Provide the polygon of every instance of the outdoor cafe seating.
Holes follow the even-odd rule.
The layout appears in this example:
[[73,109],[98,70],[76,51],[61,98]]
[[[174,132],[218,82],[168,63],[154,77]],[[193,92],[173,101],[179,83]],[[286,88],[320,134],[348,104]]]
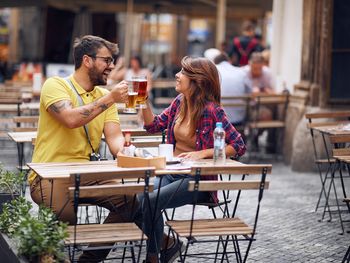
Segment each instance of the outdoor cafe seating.
[[[130,257],[133,262],[139,262],[143,243],[147,238],[132,220],[132,213],[130,213],[129,222],[122,223],[94,224],[78,224],[78,208],[80,201],[86,206],[86,201],[90,198],[97,198],[110,195],[124,195],[133,196],[133,206],[136,210],[136,194],[143,193],[146,197],[149,191],[153,191],[153,185],[149,183],[150,178],[154,176],[154,168],[147,167],[141,168],[120,169],[115,171],[107,171],[103,172],[99,171],[82,172],[72,173],[70,176],[70,180],[75,187],[69,187],[70,198],[74,201],[74,209],[76,217],[76,224],[68,227],[69,236],[65,242],[69,249],[70,258],[72,262],[75,260],[76,250],[92,250],[111,248],[114,250],[123,249],[122,260],[126,259],[126,248],[130,249]],[[92,181],[97,176],[102,180],[118,180],[124,182],[107,185],[88,185],[80,186],[85,181]],[[89,247],[77,246],[78,245],[93,245],[93,248]],[[137,254],[134,249],[135,247],[138,247]],[[117,212],[118,208],[112,208]]]
[[[217,260],[229,260],[229,255],[233,255],[237,262],[246,262],[256,231],[260,207],[260,203],[263,197],[263,191],[269,187],[269,183],[266,179],[267,174],[271,173],[272,165],[244,165],[240,166],[234,165],[215,166],[202,165],[198,164],[191,167],[191,173],[195,178],[194,182],[190,182],[189,191],[218,191],[222,194],[223,191],[237,191],[234,205],[230,206],[225,194],[224,195],[224,208],[221,215],[215,213],[215,218],[206,216],[198,218],[196,214],[196,207],[197,203],[195,194],[192,208],[192,212],[187,220],[172,220],[165,222],[175,234],[177,239],[186,238],[187,242],[185,251],[180,254],[180,261],[184,263],[187,257],[192,257],[216,261]],[[256,201],[257,205],[255,210],[246,221],[237,216],[240,214],[239,205],[239,201],[245,190],[256,190],[256,194],[249,197],[251,202]],[[224,180],[220,181],[200,180],[201,176],[213,175],[214,174],[227,174],[238,177],[237,180]],[[197,243],[208,243],[213,241],[212,252],[202,252],[192,247]],[[256,180],[245,179],[254,175],[258,175]],[[250,225],[246,222],[254,222]],[[246,242],[245,246],[240,243]]]
[[[337,170],[341,173],[340,165],[331,150],[336,151],[338,150],[334,148],[339,148],[341,144],[347,142],[341,140],[346,140],[349,131],[343,129],[344,125],[348,125],[350,122],[350,111],[334,111],[330,112],[318,112],[305,114],[305,116],[308,120],[308,126],[312,140],[315,164],[316,164],[318,170],[321,183],[321,188],[316,205],[315,212],[321,207],[323,208],[322,217],[322,221],[327,213],[331,221],[333,212],[339,215],[341,230],[344,234],[344,228],[341,209],[341,205],[338,199],[338,194],[335,185],[339,180],[342,185],[343,178],[342,174],[336,175]],[[329,199],[334,196],[334,203]]]
[[[184,238],[188,240],[186,253],[181,256],[182,263],[192,253],[188,253],[197,239],[200,240],[204,234],[198,234],[196,226],[204,227],[206,232],[205,236],[213,238],[221,249],[213,252],[218,257],[241,262],[248,257],[249,251],[255,236],[261,199],[264,191],[269,186],[266,176],[271,173],[271,165],[248,165],[232,160],[227,160],[226,164],[221,166],[214,166],[211,158],[194,162],[183,166],[182,164],[167,165],[165,169],[143,168],[121,168],[117,166],[119,160],[82,163],[59,163],[47,164],[33,163],[27,164],[44,180],[70,178],[76,185],[69,189],[71,198],[76,201],[76,208],[81,197],[94,196],[106,191],[116,191],[120,188],[126,193],[136,193],[134,188],[126,189],[128,182],[124,184],[112,185],[111,188],[98,186],[92,189],[79,185],[79,180],[100,176],[126,178],[126,180],[137,177],[145,178],[147,171],[151,171],[149,175],[161,176],[165,174],[191,174],[197,178],[190,186],[190,190],[209,191],[218,191],[221,199],[223,192],[232,191],[232,196],[236,196],[234,202],[225,202],[225,213],[221,215],[217,214],[216,220],[212,215],[208,220],[208,224],[214,224],[219,232],[211,230],[207,224],[197,223],[197,218],[201,223],[202,219],[193,216],[193,231],[184,233],[177,227],[177,219],[165,223],[176,233],[178,238]],[[65,242],[73,248],[81,248],[81,246],[74,246],[74,231],[76,231],[75,242],[88,243],[90,238],[98,243],[103,241],[120,242],[111,246],[123,252],[126,241],[132,241],[132,245],[128,242],[127,247],[131,249],[130,255],[138,261],[139,247],[145,249],[141,245],[141,240],[146,240],[147,236],[142,236],[139,232],[130,240],[122,239],[123,233],[127,236],[135,230],[123,232],[111,231],[101,231],[102,225],[90,225],[79,226],[74,230],[74,226],[70,226],[70,238]],[[256,210],[251,216],[243,219],[240,215],[240,201],[247,198],[250,202],[257,201]],[[199,176],[205,176],[210,174],[222,174],[225,179],[221,181],[206,182],[199,180]],[[248,189],[255,189],[258,194],[242,194]],[[137,188],[138,192],[146,191],[143,184]],[[227,249],[230,244],[234,245],[234,251]],[[79,231],[88,232],[87,236],[79,234]],[[192,208],[185,207],[191,215]],[[147,184],[146,179],[139,181]],[[185,229],[190,230],[185,222]],[[148,190],[152,192],[152,184]],[[194,238],[188,238],[188,233]],[[246,243],[246,245],[239,244],[241,242]],[[121,256],[118,252],[116,256]],[[134,245],[138,248],[136,251]]]

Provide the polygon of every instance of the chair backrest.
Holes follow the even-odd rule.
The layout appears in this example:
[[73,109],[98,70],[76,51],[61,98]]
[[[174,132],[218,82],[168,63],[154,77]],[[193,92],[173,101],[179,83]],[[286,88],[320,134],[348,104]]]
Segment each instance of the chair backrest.
[[255,112],[253,121],[257,122],[260,114],[259,114],[262,107],[260,106],[280,106],[282,107],[279,118],[273,116],[273,120],[280,120],[284,121],[285,120],[289,99],[289,93],[277,94],[273,94],[260,93],[256,94],[253,94],[252,97],[256,103],[255,106]]
[[326,126],[341,124],[346,123],[350,121],[350,111],[334,111],[332,112],[324,112],[306,113],[304,117],[308,119],[308,128],[313,129],[311,128]]
[[[272,169],[272,165],[268,164],[252,164],[244,165],[230,164],[225,165],[214,165],[210,166],[206,165],[196,165],[191,168],[191,174],[195,176],[195,181],[189,183],[189,191],[207,191],[230,190],[240,190],[257,189],[261,190],[261,199],[263,190],[269,188],[269,183],[266,183],[266,175],[271,173]],[[200,177],[211,176],[215,174],[243,175],[242,180],[238,181],[222,181],[204,180],[200,180]],[[257,175],[261,176],[260,180],[248,181],[244,180],[246,175]]]
[[249,103],[250,105],[251,96],[249,95],[244,95],[242,96],[222,96],[221,99],[221,104],[225,109],[229,108],[240,111],[244,112],[245,114],[244,120],[242,121],[244,126],[247,121],[248,119],[249,121]]
[[118,169],[111,171],[94,171],[94,170],[87,172],[77,173],[77,172],[70,174],[70,181],[75,183],[77,182],[77,178],[79,179],[79,183],[82,181],[87,181],[96,180],[97,177],[100,180],[117,180],[136,179],[141,178],[139,179],[144,179],[149,178],[154,176],[155,168],[153,167],[148,167],[126,168],[119,168],[118,166]]
[[[231,212],[228,212],[228,207],[226,206],[224,210],[224,217],[235,217],[236,211],[238,205],[242,190],[257,190],[258,194],[256,210],[254,216],[253,236],[255,232],[260,209],[260,203],[262,199],[264,190],[269,188],[269,183],[266,179],[267,174],[271,174],[272,169],[272,165],[268,164],[251,164],[247,165],[227,164],[225,165],[197,165],[191,168],[191,174],[195,175],[195,180],[189,183],[189,191],[202,191],[235,190],[239,190],[236,196],[236,200]],[[219,181],[211,180],[200,180],[201,177],[210,176],[208,175],[218,174],[241,175],[241,180],[231,180],[230,176],[228,180]],[[192,214],[191,231],[192,232],[193,223],[196,201],[196,194],[195,194]],[[260,179],[254,180],[245,180],[247,175],[256,175]]]
[[[314,128],[320,127],[337,125],[347,123],[349,123],[350,117],[350,111],[324,111],[326,112],[305,113],[305,118],[309,120],[308,121],[307,127],[309,128],[312,140],[314,152],[315,160],[318,160],[320,155],[319,151],[317,149],[315,138],[315,130]],[[330,159],[330,152],[324,136],[323,136],[325,152],[328,160]]]
[[38,124],[39,116],[16,116],[11,120],[17,125],[13,129],[14,132],[29,131],[36,131],[38,126]]
[[[77,172],[70,174],[70,180],[74,187],[68,187],[69,195],[74,201],[74,211],[77,219],[77,215],[80,198],[96,198],[111,195],[135,195],[142,192],[146,195],[151,190],[153,190],[153,185],[150,185],[150,178],[155,175],[155,167],[141,167],[139,168],[122,168],[111,171],[100,171],[80,172],[82,173]],[[96,178],[103,181],[115,180],[116,184],[96,185],[81,185],[82,182],[96,180]]]
[[334,146],[332,151],[334,157],[343,157],[348,156],[350,160],[350,149],[348,144],[350,143],[350,134],[348,135],[333,135],[329,137],[330,141]]

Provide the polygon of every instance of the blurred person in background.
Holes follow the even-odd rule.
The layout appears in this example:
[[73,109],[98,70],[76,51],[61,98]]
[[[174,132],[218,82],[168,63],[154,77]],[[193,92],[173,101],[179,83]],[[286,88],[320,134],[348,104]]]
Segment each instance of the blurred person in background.
[[263,48],[260,43],[260,40],[255,37],[255,28],[254,24],[250,21],[244,21],[242,25],[242,35],[234,38],[232,48],[229,54],[232,64],[236,66],[243,66],[247,65],[250,57],[252,53],[257,51],[262,52]]
[[136,55],[135,55],[131,57],[130,62],[129,68],[126,71],[124,77],[124,79],[128,81],[132,79],[132,77],[146,76],[147,78],[147,90],[149,94],[152,88],[152,75],[150,71],[146,68],[143,67],[142,61],[140,56]]
[[[220,75],[221,97],[236,96],[240,96],[249,95],[252,91],[251,83],[248,79],[246,75],[241,68],[234,66],[230,64],[228,55],[225,53],[213,48],[204,51],[204,56],[215,63],[217,68]],[[223,107],[232,125],[236,127],[243,127],[246,120],[246,108],[232,107]],[[229,101],[222,99],[222,103]],[[239,130],[240,133],[243,134],[244,130]],[[233,102],[235,101],[230,100],[229,102]]]
[[126,70],[125,61],[123,57],[118,57],[114,68],[110,73],[108,77],[107,83],[108,85],[113,84],[119,83],[120,81],[124,80],[124,77],[126,73]]
[[[264,58],[260,52],[254,52],[251,56],[249,61],[249,65],[247,65],[242,68],[251,84],[253,96],[261,94],[275,94],[275,82],[270,68],[266,66],[266,62]],[[256,119],[260,121],[269,121],[275,118],[277,113],[277,109],[272,105],[268,105],[266,106],[262,105],[259,109],[259,116],[254,115],[255,112],[253,111],[251,118]],[[268,132],[267,142],[268,144],[267,148],[267,152],[272,153],[276,151],[275,137],[276,137],[276,129],[269,129]],[[254,140],[255,147],[259,149],[258,141],[258,137],[262,134],[264,130],[259,130],[258,134]]]
[[275,85],[273,76],[270,68],[265,65],[266,63],[264,58],[260,52],[254,52],[251,56],[249,61],[249,65],[242,67],[242,69],[245,73],[248,79],[251,83],[253,93],[275,93]]

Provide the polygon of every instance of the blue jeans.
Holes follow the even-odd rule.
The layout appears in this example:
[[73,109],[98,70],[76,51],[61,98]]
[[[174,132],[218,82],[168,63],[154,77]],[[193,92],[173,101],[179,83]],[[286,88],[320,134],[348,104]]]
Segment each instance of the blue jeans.
[[[156,254],[160,252],[161,245],[163,239],[164,223],[161,211],[168,208],[174,208],[193,203],[194,192],[188,192],[188,185],[189,181],[194,180],[194,177],[186,175],[164,175],[162,179],[157,177],[154,182],[154,186],[155,188],[153,192],[149,194],[149,204],[147,204],[147,200],[142,197],[144,196],[139,196],[141,203],[142,201],[143,225],[143,230],[148,237],[148,252],[152,254]],[[207,192],[198,192],[197,202],[207,202],[210,198],[210,194]],[[152,222],[152,218],[156,218],[156,222]],[[158,203],[157,200],[157,196],[159,192]],[[156,212],[155,217],[154,217],[154,211]]]

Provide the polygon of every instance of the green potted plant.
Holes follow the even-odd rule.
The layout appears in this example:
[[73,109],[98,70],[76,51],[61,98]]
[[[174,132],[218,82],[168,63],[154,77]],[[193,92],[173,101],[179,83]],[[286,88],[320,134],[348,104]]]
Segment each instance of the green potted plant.
[[30,262],[43,262],[47,263],[52,262],[59,262],[64,261],[64,239],[68,236],[67,229],[67,225],[57,220],[55,214],[48,208],[44,207],[40,207],[37,216],[33,216],[30,212],[32,205],[29,201],[25,200],[22,196],[4,205],[4,210],[0,217],[0,231],[6,234],[14,241],[16,248],[16,253],[25,258]]
[[24,173],[22,172],[14,172],[6,170],[4,168],[2,164],[0,164],[0,212],[1,214],[2,210],[3,203],[7,202],[21,195],[23,187],[26,181],[26,177]]
[[30,214],[22,215],[20,217],[20,222],[14,234],[14,238],[18,243],[18,249],[19,253],[29,259],[30,262],[57,262],[64,260],[64,239],[68,237],[67,229],[67,225],[57,220],[55,214],[48,208],[44,207],[40,207],[37,218],[33,218]]

